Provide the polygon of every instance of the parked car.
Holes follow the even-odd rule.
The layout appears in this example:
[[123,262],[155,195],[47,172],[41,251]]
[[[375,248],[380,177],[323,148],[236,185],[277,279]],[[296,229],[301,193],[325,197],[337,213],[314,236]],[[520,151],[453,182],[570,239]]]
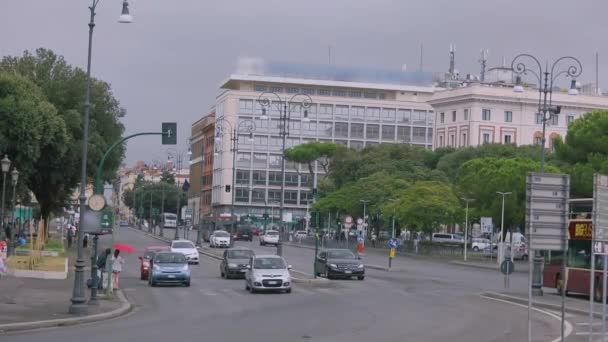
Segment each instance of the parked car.
[[324,275],[327,279],[336,278],[351,278],[356,276],[358,280],[363,280],[365,277],[365,269],[364,264],[360,261],[359,257],[355,256],[349,249],[326,249],[321,251],[320,251],[315,260],[315,270],[318,275]]
[[157,252],[168,251],[170,250],[168,246],[149,246],[144,249],[143,255],[139,257],[140,263],[140,280],[147,280],[148,278],[151,266],[151,260]]
[[304,239],[308,237],[308,235],[306,231],[300,230],[301,231],[296,231],[294,234],[294,238],[299,239]]
[[181,253],[185,256],[189,263],[199,264],[199,254],[198,250],[194,244],[194,243],[188,240],[173,240],[171,243],[171,252]]
[[247,248],[231,248],[224,251],[222,260],[220,264],[220,273],[222,278],[229,279],[235,277],[243,277],[248,269],[250,258],[256,254],[251,249]]
[[234,236],[234,240],[237,241],[247,241],[251,242],[252,240],[253,234],[251,229],[249,228],[238,228],[236,233]]
[[458,234],[444,233],[433,233],[432,236],[432,240],[433,242],[442,243],[464,243],[464,239],[462,235]]
[[124,220],[121,220],[120,223],[120,227],[128,227],[129,225],[128,221]]
[[217,230],[212,233],[210,237],[210,247],[213,248],[223,247],[226,248],[230,246],[230,240],[231,238],[229,233],[225,231],[221,230]]
[[283,291],[287,293],[291,293],[291,280],[289,271],[291,268],[282,257],[274,255],[262,255],[258,256],[251,256],[248,268],[245,277],[246,289],[252,293],[260,291]]
[[[527,245],[518,245],[520,246],[513,245],[514,252],[513,259],[516,260],[520,260],[524,261],[528,260],[529,255],[528,254],[528,250]],[[483,255],[486,257],[491,257],[498,258],[498,244],[494,244],[491,246],[486,247],[483,251]],[[509,259],[511,256],[511,245],[506,245],[505,248],[505,258]]]
[[151,262],[152,265],[151,272],[148,278],[149,285],[152,286],[163,283],[182,284],[189,287],[191,283],[191,273],[188,261],[182,253],[168,252],[157,252]]
[[487,247],[489,247],[492,243],[489,239],[481,238],[473,238],[471,247],[473,251],[478,252],[478,251],[482,251]]
[[259,241],[260,239],[260,245],[263,246],[270,244],[275,245],[275,246],[279,244],[279,232],[275,230],[267,230],[264,234],[260,236]]

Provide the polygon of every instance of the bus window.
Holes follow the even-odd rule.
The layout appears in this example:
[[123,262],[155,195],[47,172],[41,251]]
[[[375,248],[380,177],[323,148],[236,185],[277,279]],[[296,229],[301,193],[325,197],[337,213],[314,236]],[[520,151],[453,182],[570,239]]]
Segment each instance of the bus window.
[[587,240],[569,240],[567,266],[575,268],[584,268],[589,269],[591,264],[590,249],[590,242]]

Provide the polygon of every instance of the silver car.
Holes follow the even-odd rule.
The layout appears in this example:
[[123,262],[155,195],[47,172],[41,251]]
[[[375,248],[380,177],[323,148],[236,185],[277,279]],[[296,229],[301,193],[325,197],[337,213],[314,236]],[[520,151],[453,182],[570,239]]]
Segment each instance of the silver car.
[[286,264],[285,260],[282,257],[274,255],[261,255],[257,256],[252,256],[250,259],[248,269],[245,275],[246,289],[252,293],[260,291],[283,291],[287,293],[291,293],[291,281],[290,272],[291,266]]

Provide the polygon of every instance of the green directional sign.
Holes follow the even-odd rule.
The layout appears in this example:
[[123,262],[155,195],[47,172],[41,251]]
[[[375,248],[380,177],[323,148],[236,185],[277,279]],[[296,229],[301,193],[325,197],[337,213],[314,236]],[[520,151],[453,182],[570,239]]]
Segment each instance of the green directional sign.
[[176,145],[177,143],[177,123],[173,122],[172,123],[168,123],[164,122],[166,123],[162,123],[162,144],[165,145]]
[[114,213],[110,210],[104,210],[101,215],[101,219],[100,224],[102,229],[112,229],[114,220]]

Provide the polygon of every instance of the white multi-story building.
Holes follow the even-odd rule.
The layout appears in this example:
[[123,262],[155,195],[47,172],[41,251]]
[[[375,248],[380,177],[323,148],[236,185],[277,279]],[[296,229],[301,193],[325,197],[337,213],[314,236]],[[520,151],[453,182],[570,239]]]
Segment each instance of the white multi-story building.
[[[274,104],[268,110],[269,120],[261,120],[262,107],[257,98],[264,92],[275,92],[284,101],[299,93],[309,95],[313,102],[308,109],[308,120],[304,120],[299,103],[293,104],[286,146],[290,147],[313,141],[335,142],[356,149],[380,143],[408,143],[432,150],[435,113],[428,103],[434,92],[431,74],[418,72],[389,72],[372,70],[340,68],[332,66],[321,67],[257,63],[247,65],[228,77],[221,85],[221,91],[216,100],[216,135],[222,138],[215,143],[216,153],[214,164],[212,202],[216,214],[222,215],[230,212],[232,191],[235,191],[235,214],[259,217],[271,207],[277,207],[280,200],[282,140],[279,125],[279,112]],[[313,178],[309,175],[308,168],[287,162],[286,169],[284,202],[286,214],[292,213],[293,220],[303,218],[314,187],[324,171],[319,165]],[[233,156],[231,146],[231,128],[236,129],[243,120],[252,120],[255,124],[252,142],[248,131],[238,132],[238,148],[236,159],[235,179],[233,184]],[[226,186],[234,184],[235,189],[227,193]]]
[[[520,93],[514,92],[513,84],[486,84],[475,83],[456,88],[437,91],[429,102],[436,112],[434,148],[475,146],[487,143],[499,143],[523,145],[542,144],[542,114],[538,115],[539,101],[539,89],[528,89]],[[546,123],[546,148],[553,149],[553,139],[559,136],[565,138],[569,124],[583,114],[595,109],[608,109],[608,96],[570,95],[565,91],[555,90],[552,96],[552,106],[561,106],[561,113]]]

